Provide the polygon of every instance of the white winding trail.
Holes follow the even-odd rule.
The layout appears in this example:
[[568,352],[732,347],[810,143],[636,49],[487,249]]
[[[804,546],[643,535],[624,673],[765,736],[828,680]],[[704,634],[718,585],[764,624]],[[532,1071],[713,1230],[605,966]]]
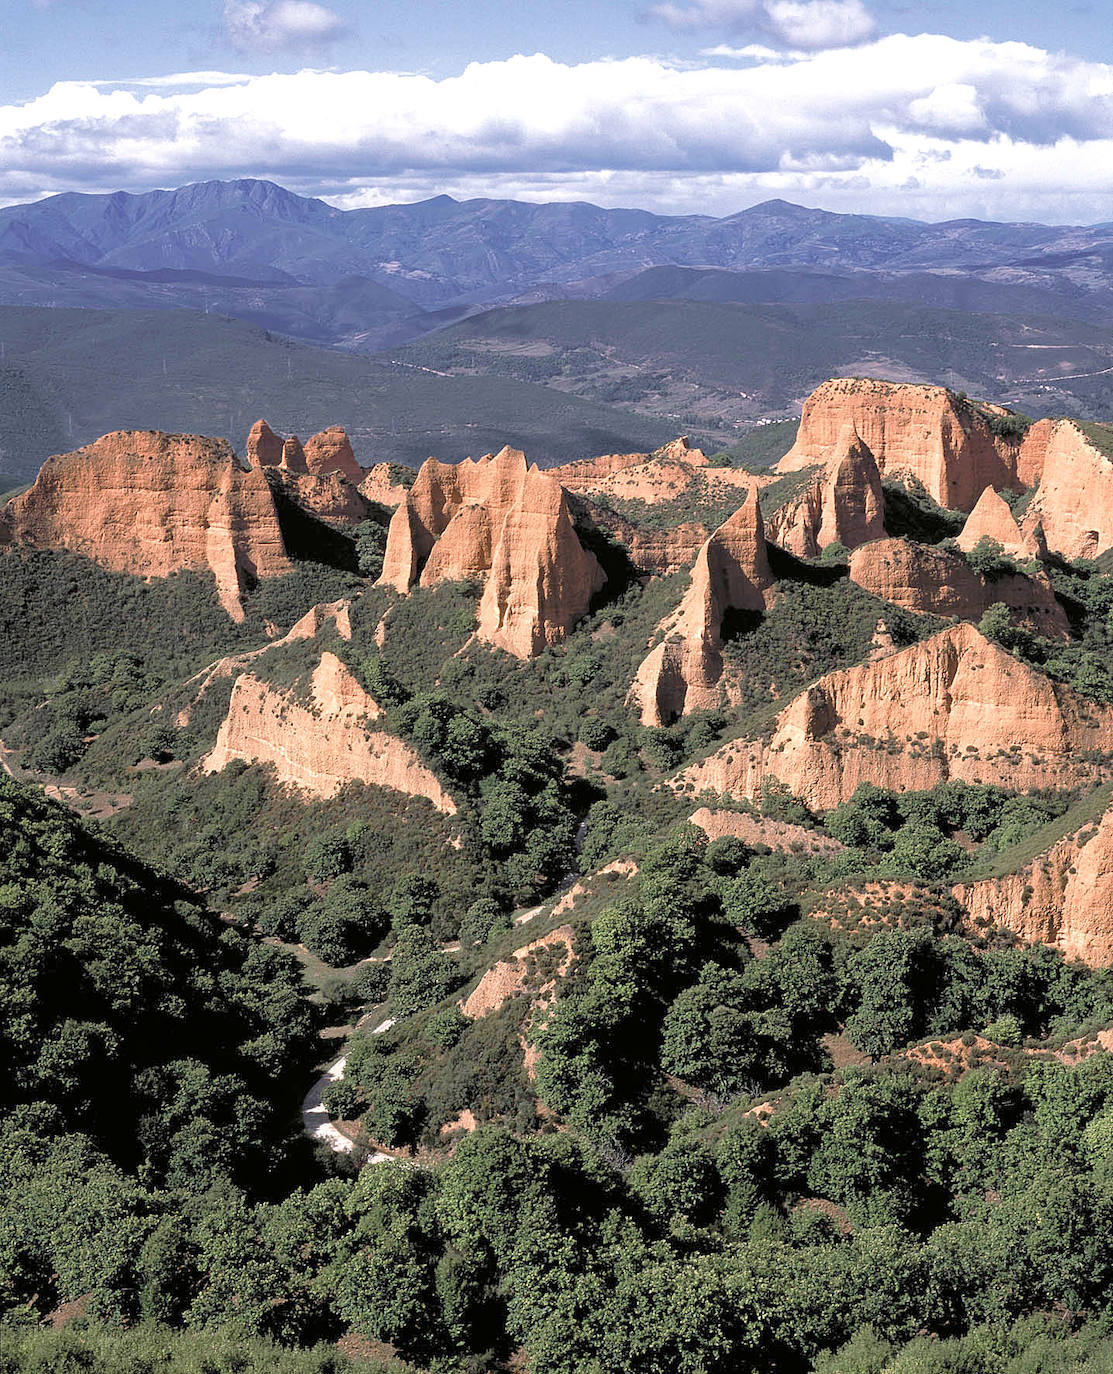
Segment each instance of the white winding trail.
[[[354,1147],[354,1142],[333,1125],[323,1102],[323,1097],[328,1088],[343,1077],[346,1064],[346,1056],[342,1056],[327,1068],[324,1073],[313,1085],[303,1101],[301,1111],[303,1126],[308,1136],[325,1144],[336,1153],[350,1153]],[[373,1034],[380,1034],[391,1028],[395,1023],[393,1019],[387,1019],[374,1029]],[[368,1163],[377,1163],[392,1157],[384,1152],[377,1152],[368,1157]]]

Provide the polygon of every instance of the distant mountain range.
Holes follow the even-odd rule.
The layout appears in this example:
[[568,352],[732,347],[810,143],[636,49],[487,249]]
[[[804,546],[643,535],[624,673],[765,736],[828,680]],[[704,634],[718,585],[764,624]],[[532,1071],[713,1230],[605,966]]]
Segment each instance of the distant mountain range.
[[[905,300],[1001,313],[1019,310],[1098,320],[1113,306],[1113,223],[1082,228],[958,221],[939,223],[828,213],[773,200],[726,217],[662,216],[639,210],[608,210],[584,203],[529,204],[515,201],[433,199],[417,203],[343,211],[265,181],[238,180],[140,194],[65,194],[0,210],[0,303],[146,308],[184,306],[233,314],[298,337],[349,347],[374,348],[407,318],[411,335],[440,324],[423,312],[516,300],[634,293],[738,301]],[[699,278],[669,270],[678,268],[701,269]]]
[[[391,443],[401,458],[457,457],[481,447],[479,435],[533,442],[544,461],[644,443],[684,431],[726,446],[746,423],[793,414],[807,391],[833,372],[937,381],[1002,397],[1035,414],[1107,415],[1113,403],[1113,223],[1079,228],[959,220],[940,224],[824,212],[773,200],[721,219],[571,205],[449,198],[345,212],[264,181],[240,179],[143,194],[63,195],[0,210],[0,307],[53,307],[63,321],[47,332],[68,347],[44,346],[25,311],[0,315],[0,388],[8,410],[0,427],[0,466],[23,475],[64,440],[131,424],[211,429],[255,419],[264,396],[288,431],[340,421],[371,444]],[[279,358],[284,372],[295,358],[303,376],[268,374],[269,342],[259,330],[318,347]],[[259,327],[237,335],[250,361],[230,368],[220,316]],[[381,366],[350,371],[324,349],[371,354]],[[153,312],[179,312],[172,326]]]

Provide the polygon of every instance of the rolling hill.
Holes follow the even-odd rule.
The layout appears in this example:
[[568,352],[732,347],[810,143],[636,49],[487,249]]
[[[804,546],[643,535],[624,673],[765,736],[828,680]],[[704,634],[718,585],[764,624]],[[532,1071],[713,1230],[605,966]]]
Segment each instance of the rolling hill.
[[99,311],[0,307],[4,360],[0,367],[0,468],[18,478],[32,475],[48,454],[73,448],[111,430],[133,428],[191,432],[219,430],[239,444],[260,414],[284,431],[306,435],[343,422],[364,464],[386,459],[417,464],[431,454],[450,460],[514,444],[545,465],[604,451],[651,449],[673,437],[675,425],[510,377],[442,377],[415,364],[389,365],[349,354],[299,345],[239,321],[187,311]]

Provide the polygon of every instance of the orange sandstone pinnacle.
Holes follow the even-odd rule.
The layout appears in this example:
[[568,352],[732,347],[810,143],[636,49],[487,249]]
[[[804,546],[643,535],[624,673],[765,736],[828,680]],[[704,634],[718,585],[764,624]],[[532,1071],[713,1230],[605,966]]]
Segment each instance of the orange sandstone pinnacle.
[[499,454],[450,466],[429,458],[392,518],[380,583],[404,594],[416,585],[433,586],[446,581],[474,579],[483,581],[478,618],[478,637],[522,659],[548,645],[560,642],[575,622],[587,611],[592,597],[604,584],[604,575],[595,557],[582,546],[576,533],[567,497],[557,479],[527,464],[522,452],[505,447]]
[[763,611],[773,578],[770,571],[762,518],[755,489],[740,508],[708,538],[697,555],[687,591],[677,611],[658,626],[657,634],[663,637],[643,661],[628,695],[628,703],[638,710],[642,724],[659,726],[689,712],[714,706],[718,698],[717,685],[722,674],[721,637],[723,618],[729,610]]

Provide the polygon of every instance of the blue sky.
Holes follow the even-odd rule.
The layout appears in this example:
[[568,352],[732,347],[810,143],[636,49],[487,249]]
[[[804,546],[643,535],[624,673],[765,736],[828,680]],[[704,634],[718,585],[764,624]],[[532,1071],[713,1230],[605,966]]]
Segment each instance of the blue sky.
[[374,204],[440,193],[590,200],[678,212],[728,213],[774,195],[829,208],[939,219],[964,216],[1080,223],[1113,219],[1113,39],[1108,0],[1073,3],[909,3],[899,0],[559,0],[549,4],[368,0],[0,0],[0,204],[64,190],[141,190],[211,177],[262,175],[341,205]]

